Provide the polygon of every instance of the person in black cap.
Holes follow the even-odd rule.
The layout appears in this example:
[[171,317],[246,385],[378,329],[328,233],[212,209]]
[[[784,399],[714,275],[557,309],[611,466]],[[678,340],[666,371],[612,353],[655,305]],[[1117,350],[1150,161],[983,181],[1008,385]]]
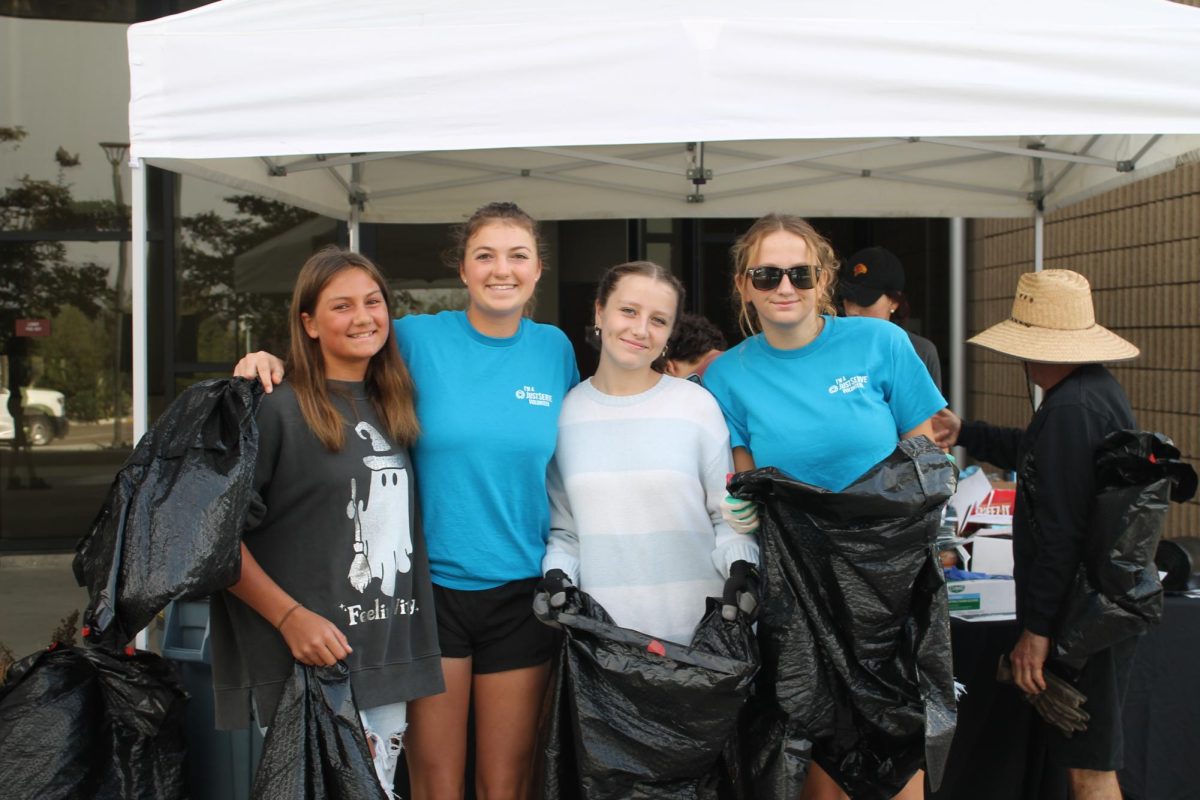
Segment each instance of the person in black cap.
[[[901,263],[895,255],[883,247],[875,246],[858,251],[841,265],[838,283],[838,294],[842,301],[846,316],[872,317],[891,321],[902,327],[909,315],[909,303],[904,294],[905,276]],[[906,330],[914,348],[940,391],[942,387],[940,359],[936,347],[930,340]]]

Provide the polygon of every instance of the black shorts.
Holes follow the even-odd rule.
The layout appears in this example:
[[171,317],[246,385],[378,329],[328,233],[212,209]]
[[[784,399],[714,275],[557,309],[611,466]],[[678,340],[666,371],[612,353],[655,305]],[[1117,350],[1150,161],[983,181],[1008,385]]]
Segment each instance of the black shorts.
[[1121,711],[1127,690],[1138,637],[1132,637],[1088,658],[1082,671],[1071,682],[1087,699],[1082,708],[1090,715],[1086,730],[1068,738],[1053,726],[1045,724],[1047,748],[1050,759],[1059,767],[1103,771],[1115,771],[1122,768],[1124,759],[1123,723]]
[[535,666],[545,663],[553,657],[558,643],[558,631],[538,621],[532,612],[532,601],[540,578],[534,577],[483,590],[455,590],[433,584],[441,656],[448,658],[472,658],[473,674],[487,674]]

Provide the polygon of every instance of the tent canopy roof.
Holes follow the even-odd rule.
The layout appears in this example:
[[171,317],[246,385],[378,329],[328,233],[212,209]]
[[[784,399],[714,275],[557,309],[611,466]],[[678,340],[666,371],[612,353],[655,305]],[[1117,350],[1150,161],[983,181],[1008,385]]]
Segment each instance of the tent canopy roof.
[[455,221],[487,199],[512,198],[541,218],[752,216],[773,208],[811,215],[1026,216],[1040,200],[1050,209],[1195,157],[1200,148],[1200,10],[1160,0],[966,2],[942,0],[897,4],[880,0],[768,0],[730,6],[717,0],[619,1],[581,7],[552,0],[524,0],[515,7],[481,0],[356,0],[228,0],[130,28],[132,157],[342,218],[358,203],[363,221]]

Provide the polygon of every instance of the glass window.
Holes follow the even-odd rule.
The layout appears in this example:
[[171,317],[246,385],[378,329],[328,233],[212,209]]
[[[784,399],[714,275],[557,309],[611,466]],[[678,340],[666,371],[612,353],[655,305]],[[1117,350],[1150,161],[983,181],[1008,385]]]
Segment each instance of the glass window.
[[339,242],[338,222],[289,205],[248,195],[192,177],[181,178],[178,258],[176,262],[174,360],[180,369],[227,371],[245,352],[262,349],[281,354],[286,352],[288,335],[287,314],[294,280],[305,260],[319,248]]

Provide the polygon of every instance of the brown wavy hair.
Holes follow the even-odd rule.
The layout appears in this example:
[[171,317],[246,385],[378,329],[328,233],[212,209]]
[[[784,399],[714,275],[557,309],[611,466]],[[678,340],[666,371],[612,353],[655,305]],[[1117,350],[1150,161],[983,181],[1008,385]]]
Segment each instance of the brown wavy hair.
[[290,347],[284,373],[296,394],[300,409],[309,428],[328,450],[336,452],[343,446],[345,420],[331,402],[320,343],[305,332],[301,314],[314,314],[320,293],[334,277],[348,269],[362,269],[379,287],[383,295],[389,321],[386,340],[383,346],[369,361],[364,381],[368,399],[391,440],[399,446],[410,446],[416,439],[420,431],[415,409],[415,390],[413,380],[399,353],[391,320],[392,300],[386,280],[377,266],[364,255],[331,245],[313,254],[301,268],[294,288],[289,315]]
[[[547,253],[538,222],[515,203],[508,201],[495,201],[478,208],[463,224],[454,226],[451,231],[451,244],[442,254],[443,263],[458,274],[466,257],[466,247],[471,238],[484,226],[494,223],[500,223],[512,225],[528,232],[534,241],[534,248],[543,272],[547,270]],[[526,317],[532,317],[536,307],[537,296],[536,289],[522,311]]]
[[801,238],[806,244],[811,259],[815,259],[813,266],[817,267],[818,313],[836,315],[834,299],[839,265],[830,243],[805,220],[795,215],[771,213],[758,219],[735,243],[731,249],[732,269],[732,297],[740,328],[745,336],[750,336],[761,330],[757,312],[745,298],[743,287],[747,280],[746,271],[754,266],[751,262],[764,238],[773,233],[783,231]]

